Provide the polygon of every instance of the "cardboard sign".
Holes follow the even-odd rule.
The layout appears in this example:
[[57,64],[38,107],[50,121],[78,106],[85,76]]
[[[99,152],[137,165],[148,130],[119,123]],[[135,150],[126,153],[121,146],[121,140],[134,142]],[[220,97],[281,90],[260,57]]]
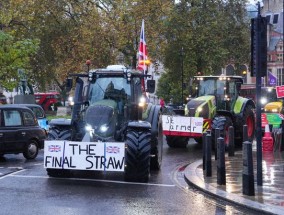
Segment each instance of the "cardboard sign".
[[277,98],[283,98],[284,96],[284,86],[276,86],[276,90]]
[[188,137],[200,136],[201,133],[202,135],[203,127],[203,118],[199,117],[188,117],[169,115],[163,115],[162,118],[163,129],[163,133],[164,135],[177,136],[190,136]]
[[83,142],[63,141],[59,141],[54,140],[50,141],[45,141],[44,156],[44,168],[63,169],[89,170],[112,171],[124,171],[125,161],[125,143],[105,142]]

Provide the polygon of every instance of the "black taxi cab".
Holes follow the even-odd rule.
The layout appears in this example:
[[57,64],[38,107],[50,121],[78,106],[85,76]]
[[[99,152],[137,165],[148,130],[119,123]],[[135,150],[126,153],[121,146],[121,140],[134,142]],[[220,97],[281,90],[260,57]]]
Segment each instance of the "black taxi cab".
[[27,159],[32,159],[36,158],[39,150],[44,148],[44,141],[46,137],[46,132],[39,125],[36,117],[32,110],[28,108],[23,106],[5,105],[1,105],[0,108],[0,156],[3,156],[5,154],[14,154],[23,153],[23,156]]

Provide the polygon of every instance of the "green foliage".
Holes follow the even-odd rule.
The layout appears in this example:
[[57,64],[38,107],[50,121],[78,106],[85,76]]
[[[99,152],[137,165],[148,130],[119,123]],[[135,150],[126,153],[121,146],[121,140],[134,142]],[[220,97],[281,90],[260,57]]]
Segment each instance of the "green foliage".
[[[88,69],[85,63],[88,58],[92,63],[91,68],[105,67],[110,64],[118,63],[117,54],[122,53],[124,62],[135,67],[142,19],[145,19],[145,32],[149,56],[152,61],[158,60],[163,62],[167,72],[160,80],[157,94],[164,97],[168,102],[171,96],[177,102],[181,102],[181,65],[184,64],[184,83],[189,83],[189,78],[199,72],[206,74],[220,74],[220,69],[232,61],[237,65],[249,62],[249,23],[245,16],[244,6],[247,1],[241,0],[216,0],[212,1],[200,0],[183,0],[178,4],[171,0],[150,0],[146,1],[124,0],[111,1],[107,0],[98,1],[80,0],[54,0],[50,1],[42,0],[2,0],[0,4],[0,18],[1,40],[6,40],[4,45],[0,49],[0,84],[11,89],[17,82],[10,78],[17,78],[17,69],[21,68],[30,71],[28,78],[38,84],[40,91],[44,91],[50,84],[57,84],[64,95],[64,81],[68,73],[82,72]],[[184,88],[184,95],[188,92]],[[181,47],[184,51],[181,55]]]
[[[250,39],[249,28],[249,21],[246,15],[245,5],[246,1],[238,0],[229,0],[225,1],[221,0],[213,1],[196,0],[192,1],[181,1],[176,6],[168,18],[165,23],[166,28],[165,35],[168,44],[164,51],[164,59],[163,63],[168,70],[167,79],[174,81],[176,86],[172,84],[164,85],[162,82],[166,79],[162,79],[159,86],[163,86],[163,90],[167,88],[166,92],[170,91],[175,99],[175,93],[181,95],[181,71],[182,63],[184,66],[184,83],[188,84],[191,77],[200,73],[206,75],[221,75],[221,68],[223,68],[228,64],[233,62],[236,66],[249,62],[249,43]],[[158,92],[162,91],[158,86]]]
[[23,69],[27,71],[31,69],[30,65],[30,61],[31,57],[35,54],[38,48],[38,41],[29,39],[17,40],[12,36],[0,30],[0,85],[6,89],[11,90],[18,85],[18,75],[17,73],[18,69]]

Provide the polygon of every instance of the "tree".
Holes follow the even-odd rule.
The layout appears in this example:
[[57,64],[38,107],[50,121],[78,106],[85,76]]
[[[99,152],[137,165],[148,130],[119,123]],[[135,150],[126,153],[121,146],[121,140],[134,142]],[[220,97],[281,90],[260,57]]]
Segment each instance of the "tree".
[[16,87],[19,82],[19,78],[17,73],[19,69],[24,69],[28,75],[31,70],[30,61],[31,57],[33,57],[36,52],[38,48],[38,41],[34,40],[26,39],[17,41],[13,36],[2,31],[0,31],[0,85],[6,89],[11,90]]
[[[230,0],[226,1],[220,0],[215,1],[197,0],[180,1],[176,6],[166,21],[167,30],[165,34],[167,45],[164,50],[164,64],[168,71],[170,77],[181,85],[181,64],[183,58],[184,72],[184,83],[189,83],[189,78],[200,72],[205,75],[211,75],[209,74],[221,75],[221,68],[223,68],[229,63],[233,61],[236,65],[248,62],[249,58],[249,41],[250,37],[249,30],[249,21],[246,16],[245,1],[237,0]],[[183,57],[180,56],[180,51],[183,47],[184,53]],[[181,86],[178,88],[181,90]]]

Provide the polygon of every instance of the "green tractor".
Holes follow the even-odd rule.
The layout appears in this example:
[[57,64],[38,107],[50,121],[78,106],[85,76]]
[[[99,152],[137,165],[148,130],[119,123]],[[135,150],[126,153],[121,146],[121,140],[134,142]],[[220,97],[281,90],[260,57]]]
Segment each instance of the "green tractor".
[[[185,116],[194,117],[203,117],[203,132],[206,132],[208,129],[211,130],[213,149],[215,145],[215,130],[220,128],[220,136],[225,138],[224,139],[227,145],[229,140],[228,135],[228,127],[233,126],[234,128],[235,144],[241,145],[243,141],[243,125],[247,125],[248,135],[248,140],[251,141],[254,139],[255,129],[255,113],[254,115],[255,104],[253,100],[239,96],[239,92],[244,79],[240,76],[226,76],[223,75],[219,76],[195,76],[191,82],[191,89],[192,95],[196,95],[185,105]],[[193,136],[182,137],[174,136],[167,136],[167,142],[170,147],[184,147],[187,145],[189,138],[194,138],[197,143],[202,143],[202,134],[196,134]]]
[[67,79],[68,88],[71,88],[72,77],[76,77],[76,83],[74,99],[75,103],[72,110],[72,120],[56,119],[51,121],[48,139],[45,144],[45,158],[44,165],[49,176],[54,177],[63,177],[72,175],[78,170],[111,171],[119,171],[124,172],[124,178],[128,181],[147,182],[149,178],[150,170],[160,170],[162,159],[162,126],[160,118],[160,105],[147,104],[144,89],[148,92],[153,93],[155,89],[155,81],[148,79],[149,75],[145,75],[140,71],[126,68],[122,66],[115,65],[102,69],[91,70],[87,73],[73,74]]

